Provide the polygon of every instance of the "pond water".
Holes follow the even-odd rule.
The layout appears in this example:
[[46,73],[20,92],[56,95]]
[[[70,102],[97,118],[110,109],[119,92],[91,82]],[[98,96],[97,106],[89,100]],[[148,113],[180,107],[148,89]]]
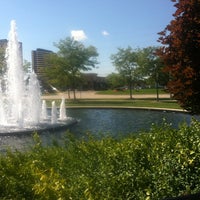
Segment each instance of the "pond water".
[[[115,109],[99,108],[69,108],[66,110],[67,116],[77,119],[79,122],[70,128],[70,132],[77,137],[83,137],[87,132],[98,137],[101,137],[106,134],[109,134],[115,137],[119,136],[123,136],[131,133],[136,134],[141,130],[149,130],[153,124],[161,125],[164,119],[165,119],[167,123],[171,123],[173,127],[177,128],[181,122],[185,122],[189,125],[191,121],[192,116],[186,113],[178,112],[161,111],[138,109],[123,109],[119,108]],[[33,141],[30,134],[27,135],[23,134],[22,135],[6,136],[0,136],[0,150],[3,151],[9,146],[13,149],[23,149],[23,148],[31,145]],[[52,142],[52,138],[62,142],[63,137],[66,133],[66,130],[56,132],[50,132],[46,131],[40,134],[42,140],[46,145]],[[195,118],[200,119],[199,117],[195,116]]]
[[[79,123],[75,126],[72,127],[71,131],[77,134],[82,134],[86,132],[86,131],[90,132],[94,134],[105,133],[109,133],[114,136],[124,133],[122,134],[136,133],[141,130],[149,130],[153,124],[158,124],[156,125],[162,124],[163,120],[165,119],[167,123],[171,123],[173,127],[177,128],[181,122],[186,122],[188,125],[191,122],[192,116],[186,113],[180,112],[159,111],[155,110],[137,109],[125,109],[117,108],[119,109],[93,108],[89,108],[85,109],[85,108],[80,109],[75,108],[67,110],[67,115],[75,118],[79,120]],[[196,115],[195,118],[199,118]]]

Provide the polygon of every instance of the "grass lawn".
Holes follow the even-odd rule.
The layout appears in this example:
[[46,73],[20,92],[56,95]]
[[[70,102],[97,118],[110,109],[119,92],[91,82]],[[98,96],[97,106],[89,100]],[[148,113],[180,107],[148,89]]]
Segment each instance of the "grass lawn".
[[[154,99],[138,99],[134,100],[128,99],[114,99],[110,100],[106,99],[80,99],[75,101],[73,100],[67,100],[66,105],[68,107],[88,107],[86,106],[101,107],[103,106],[108,107],[141,107],[160,108],[177,109],[181,109],[181,108],[176,101],[168,99],[160,99],[158,102]],[[53,99],[51,100],[47,100],[47,105],[50,106],[51,106],[51,102]],[[54,100],[56,101],[56,105],[59,106],[61,102],[60,100]]]
[[[109,95],[107,94],[111,95],[113,94],[114,95],[129,95],[130,92],[129,89],[127,90],[120,91],[112,90],[98,91],[97,94],[102,94]],[[142,95],[143,94],[156,94],[156,89],[154,88],[152,89],[145,89],[133,90],[133,95],[136,94]],[[162,89],[157,90],[159,91],[159,94],[168,94]]]
[[[126,99],[119,99],[111,98],[113,99],[108,99],[104,98],[106,99],[78,99],[74,101],[73,99],[69,100],[67,100],[66,105],[68,107],[84,107],[88,106],[99,107],[105,106],[106,107],[143,107],[158,108],[177,109],[181,109],[181,108],[176,101],[169,98],[159,98],[159,102],[158,100],[157,102],[155,98],[149,98],[132,99],[132,100],[128,98]],[[113,98],[115,94],[124,95],[129,95],[129,90],[123,91],[105,90],[107,91],[98,91],[97,94],[113,95]],[[156,90],[154,89],[142,89],[138,91],[133,90],[133,98],[134,98],[134,94],[138,94],[142,95],[149,94],[156,94]],[[159,94],[166,94],[166,93],[163,89],[159,89]],[[47,100],[47,105],[51,107],[51,103],[53,99],[49,100]],[[56,105],[59,106],[61,101],[59,100],[54,100],[56,101]]]
[[117,100],[119,99],[113,100],[107,100],[103,99],[99,100],[98,99],[94,100],[91,100],[87,99],[89,100],[84,100],[72,101],[68,102],[68,106],[98,106],[123,107],[143,107],[160,108],[179,109],[181,109],[177,102],[169,100],[161,100],[158,102],[154,100],[147,100],[149,99],[143,100]]

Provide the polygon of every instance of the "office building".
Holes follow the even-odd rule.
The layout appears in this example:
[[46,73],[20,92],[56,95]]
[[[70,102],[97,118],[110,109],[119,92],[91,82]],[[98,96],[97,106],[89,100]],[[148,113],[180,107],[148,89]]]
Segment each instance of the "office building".
[[41,70],[45,67],[47,67],[47,64],[45,60],[47,56],[48,55],[53,53],[52,51],[44,49],[39,48],[33,51],[32,52],[32,66],[35,73],[39,76],[41,75],[43,70]]
[[48,50],[39,48],[36,48],[38,49],[32,51],[32,67],[34,71],[37,75],[39,82],[40,80],[40,85],[45,89],[47,86],[48,85],[45,77],[44,70],[42,70],[46,67],[48,67],[48,65],[46,61],[47,55],[52,54],[53,54],[53,51]]

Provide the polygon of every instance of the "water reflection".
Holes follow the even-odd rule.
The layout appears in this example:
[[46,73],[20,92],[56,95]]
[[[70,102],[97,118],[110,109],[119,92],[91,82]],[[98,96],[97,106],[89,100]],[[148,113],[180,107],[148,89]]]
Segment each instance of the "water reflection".
[[153,123],[158,125],[162,123],[164,118],[169,124],[170,122],[174,128],[178,127],[179,123],[184,121],[190,124],[192,116],[186,113],[177,112],[155,111],[149,110],[127,109],[92,109],[94,108],[88,109],[68,109],[67,111],[68,115],[77,118],[81,120],[77,125],[72,128],[72,131],[80,133],[83,133],[88,130],[93,133],[108,132],[114,135],[121,133],[125,134],[137,132],[141,130],[147,130],[151,127]]
[[[127,109],[112,109],[82,108],[84,109],[76,108],[68,108],[66,112],[67,112],[67,116],[78,119],[79,123],[71,127],[70,130],[75,137],[82,137],[88,132],[98,137],[100,137],[105,134],[109,134],[115,137],[132,133],[137,134],[138,131],[143,130],[149,130],[153,123],[158,125],[162,123],[164,118],[168,123],[171,123],[173,127],[177,128],[181,122],[187,122],[187,124],[190,124],[192,116],[186,113],[177,112],[155,111],[149,110]],[[3,151],[9,146],[13,149],[23,149],[33,144],[32,135],[20,135],[18,136],[0,136],[0,150]],[[62,142],[65,134],[66,136],[66,129],[61,131],[53,132],[43,132],[40,136],[45,144],[50,144],[55,137],[58,142]],[[200,119],[199,117],[195,116],[195,118]]]

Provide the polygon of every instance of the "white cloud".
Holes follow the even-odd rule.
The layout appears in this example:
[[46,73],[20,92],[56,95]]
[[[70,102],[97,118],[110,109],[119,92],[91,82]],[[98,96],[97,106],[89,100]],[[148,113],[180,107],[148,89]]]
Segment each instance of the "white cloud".
[[105,30],[103,32],[102,30],[102,35],[105,36],[111,35]]
[[75,40],[79,41],[87,39],[87,37],[83,30],[72,30],[71,33],[71,37]]

